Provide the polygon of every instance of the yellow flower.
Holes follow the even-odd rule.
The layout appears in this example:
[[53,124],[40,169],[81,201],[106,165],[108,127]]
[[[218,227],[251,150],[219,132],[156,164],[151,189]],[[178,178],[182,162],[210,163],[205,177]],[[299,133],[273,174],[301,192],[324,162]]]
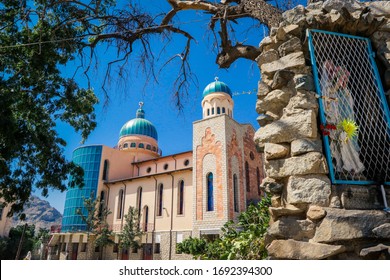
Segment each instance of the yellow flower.
[[347,137],[347,139],[351,139],[356,136],[357,136],[358,128],[359,128],[357,124],[353,120],[349,119],[343,119],[337,126],[337,128],[344,131],[346,133]]

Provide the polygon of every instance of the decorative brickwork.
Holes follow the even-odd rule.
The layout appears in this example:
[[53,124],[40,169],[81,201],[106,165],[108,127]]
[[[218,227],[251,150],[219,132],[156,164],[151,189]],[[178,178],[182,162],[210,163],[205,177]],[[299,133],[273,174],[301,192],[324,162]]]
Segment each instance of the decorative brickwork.
[[196,203],[196,220],[203,220],[204,202],[204,191],[206,187],[206,182],[204,174],[205,157],[209,154],[215,156],[216,161],[216,165],[215,167],[216,171],[214,177],[215,198],[214,202],[216,207],[217,215],[218,218],[223,218],[223,208],[224,210],[223,201],[222,171],[221,165],[222,157],[222,148],[221,142],[215,140],[215,136],[212,132],[209,126],[205,131],[205,135],[202,139],[202,144],[196,148],[196,168],[197,172],[196,181],[196,196],[197,194]]

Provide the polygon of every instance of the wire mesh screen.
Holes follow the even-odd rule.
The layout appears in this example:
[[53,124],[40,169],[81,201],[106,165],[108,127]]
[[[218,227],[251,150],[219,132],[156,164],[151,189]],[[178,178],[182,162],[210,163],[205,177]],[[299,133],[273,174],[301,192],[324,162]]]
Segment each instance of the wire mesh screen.
[[390,182],[390,135],[389,112],[381,85],[377,79],[375,62],[371,56],[371,49],[369,39],[335,33],[310,30],[309,35],[309,41],[317,89],[320,97],[321,129],[326,141],[324,141],[333,183],[357,182],[366,183],[379,182]]

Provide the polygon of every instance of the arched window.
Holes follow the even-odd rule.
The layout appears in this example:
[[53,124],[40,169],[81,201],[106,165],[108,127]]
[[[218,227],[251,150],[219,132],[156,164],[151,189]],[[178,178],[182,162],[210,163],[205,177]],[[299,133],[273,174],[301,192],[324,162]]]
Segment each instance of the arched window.
[[121,189],[119,192],[118,196],[118,200],[117,215],[117,219],[121,219],[122,218],[123,210],[124,191]]
[[237,176],[235,173],[233,176],[233,192],[234,210],[235,212],[239,212],[239,196],[238,183]]
[[214,211],[214,204],[213,187],[213,173],[208,173],[207,177],[207,211]]
[[260,187],[261,181],[259,168],[257,166],[256,171],[257,183],[258,195],[261,196],[261,191]]
[[215,112],[214,108],[213,107],[211,113],[213,116]]
[[157,212],[157,216],[162,216],[163,204],[163,188],[164,190],[163,184],[160,184],[158,188],[158,199]]
[[180,180],[178,186],[178,215],[183,215],[184,211],[184,181],[182,180]]
[[109,162],[110,161],[106,160],[105,159],[104,164],[102,178],[102,180],[107,180],[108,178],[108,170]]
[[221,111],[220,107],[217,107],[217,114],[220,114],[221,112]]
[[128,148],[128,143],[125,143],[123,146],[123,148]]
[[145,206],[144,209],[143,213],[144,215],[144,220],[143,231],[146,232],[148,231],[148,227],[149,215],[148,206]]
[[151,150],[151,145],[147,145],[146,148],[147,150]]
[[156,152],[157,150],[155,146],[153,146],[152,149],[153,152]]
[[210,114],[210,109],[207,109],[207,116],[211,115]]
[[136,147],[136,143],[134,142],[130,144],[131,149],[132,148],[135,148]]
[[138,147],[140,148],[144,148],[144,144],[143,143],[139,143]]
[[102,214],[103,216],[103,212],[105,205],[105,191],[101,191],[100,196],[99,210],[98,215],[99,219],[102,219],[103,218]]
[[225,114],[226,112],[225,107],[222,107],[222,114]]
[[142,200],[142,187],[139,187],[137,190],[137,209],[140,215],[141,210]]
[[246,191],[249,192],[250,192],[250,178],[249,167],[248,162],[245,162],[245,168],[246,184]]

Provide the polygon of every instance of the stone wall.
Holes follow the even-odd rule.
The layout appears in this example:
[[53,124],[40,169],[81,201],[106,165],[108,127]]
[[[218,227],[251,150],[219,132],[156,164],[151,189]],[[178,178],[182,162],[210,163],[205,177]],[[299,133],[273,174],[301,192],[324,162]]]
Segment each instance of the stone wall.
[[[318,105],[313,78],[306,34],[308,28],[326,30],[371,38],[376,55],[376,59],[384,87],[389,97],[390,90],[390,2],[382,1],[362,3],[351,0],[334,0],[314,3],[307,7],[299,6],[283,14],[283,21],[278,28],[271,29],[269,37],[264,38],[260,44],[262,53],[257,59],[262,78],[258,86],[258,98],[256,109],[259,114],[258,121],[261,127],[256,133],[255,140],[259,147],[264,150],[266,176],[261,187],[273,196],[270,211],[273,220],[266,236],[267,247],[270,259],[390,259],[390,214],[383,211],[383,202],[377,186],[366,186],[332,185],[328,175],[329,171],[323,150],[322,137],[319,130]],[[390,203],[390,192],[388,188],[387,197]]]

